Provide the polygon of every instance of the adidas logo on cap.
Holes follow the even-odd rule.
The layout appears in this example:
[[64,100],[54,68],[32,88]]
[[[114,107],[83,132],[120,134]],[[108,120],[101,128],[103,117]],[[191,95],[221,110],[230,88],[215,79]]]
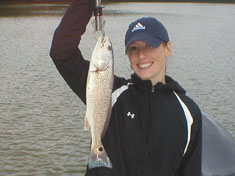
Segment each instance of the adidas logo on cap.
[[138,23],[133,27],[132,32],[133,32],[137,30],[145,30],[145,26],[140,23]]

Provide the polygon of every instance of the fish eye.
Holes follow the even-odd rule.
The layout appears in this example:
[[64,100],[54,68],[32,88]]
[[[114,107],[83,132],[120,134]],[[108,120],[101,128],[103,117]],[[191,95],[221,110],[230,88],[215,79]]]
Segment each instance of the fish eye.
[[108,51],[111,51],[112,50],[112,46],[110,44],[107,48]]

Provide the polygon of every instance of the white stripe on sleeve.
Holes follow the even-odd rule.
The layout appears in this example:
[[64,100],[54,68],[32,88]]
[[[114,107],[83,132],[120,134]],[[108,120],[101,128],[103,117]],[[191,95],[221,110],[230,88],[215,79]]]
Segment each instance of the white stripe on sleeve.
[[188,147],[188,146],[190,142],[191,136],[191,129],[193,122],[193,118],[188,108],[185,104],[176,93],[175,91],[174,93],[182,107],[186,118],[187,126],[188,133],[187,138],[187,143],[185,147],[184,154],[183,154],[184,156],[187,151]]
[[112,108],[114,106],[117,101],[118,97],[126,90],[127,90],[129,85],[134,83],[129,83],[126,85],[124,85],[119,88],[112,93]]

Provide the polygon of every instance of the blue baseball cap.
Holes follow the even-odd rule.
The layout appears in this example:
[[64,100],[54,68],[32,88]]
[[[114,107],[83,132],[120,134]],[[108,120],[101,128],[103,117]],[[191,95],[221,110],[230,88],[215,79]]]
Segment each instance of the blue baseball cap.
[[140,18],[130,24],[125,36],[125,41],[126,53],[129,46],[135,41],[142,41],[147,43],[151,46],[155,48],[159,47],[162,42],[168,42],[169,40],[168,32],[162,23],[156,19],[152,17],[144,17]]

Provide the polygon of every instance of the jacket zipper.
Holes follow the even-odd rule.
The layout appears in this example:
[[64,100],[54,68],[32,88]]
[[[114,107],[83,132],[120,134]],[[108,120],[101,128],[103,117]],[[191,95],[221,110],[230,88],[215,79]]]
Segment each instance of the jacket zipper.
[[152,88],[151,92],[154,93],[154,86],[152,86]]
[[[155,93],[155,88],[153,85],[152,88],[151,93],[152,95],[150,95],[150,116],[149,123],[150,125],[151,123],[151,118],[153,115],[152,111],[153,107],[153,97],[154,91]],[[150,139],[148,139],[149,151],[150,149],[149,153],[150,151],[150,158],[151,156],[150,161],[150,167],[152,167],[152,144]],[[149,128],[151,131],[150,127],[151,125],[149,127]]]

